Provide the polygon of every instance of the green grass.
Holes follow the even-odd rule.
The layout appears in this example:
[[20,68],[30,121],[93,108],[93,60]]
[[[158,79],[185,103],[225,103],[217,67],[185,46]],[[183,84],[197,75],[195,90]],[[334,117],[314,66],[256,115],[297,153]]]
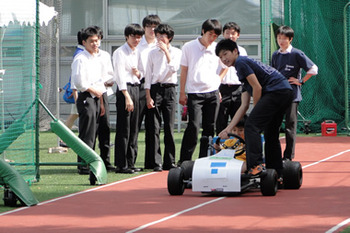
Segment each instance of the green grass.
[[[36,198],[41,202],[55,198],[85,190],[94,187],[89,184],[88,175],[78,175],[76,166],[40,166],[40,180],[32,184],[30,187]],[[67,153],[48,153],[48,148],[55,147],[57,146],[57,136],[51,132],[40,132],[40,139],[39,137],[40,145],[40,163],[69,163],[76,162],[77,158],[76,154],[69,148]],[[136,167],[144,167],[145,135],[144,131],[140,131],[138,143],[139,149],[139,154],[136,163]],[[135,174],[117,174],[113,172],[108,172],[108,183],[112,183],[116,181],[150,172],[153,170],[146,170]],[[179,153],[183,132],[175,133],[176,147],[176,162],[179,158]],[[0,213],[14,209],[13,207],[6,207],[2,201],[4,192],[0,188]],[[111,163],[114,164],[114,146],[111,149]],[[111,143],[114,144],[115,134],[114,131],[111,135]],[[195,151],[194,158],[198,155],[198,151]],[[163,141],[161,145],[163,152]],[[97,148],[96,151],[99,155],[99,151]],[[163,132],[160,136],[163,137]]]

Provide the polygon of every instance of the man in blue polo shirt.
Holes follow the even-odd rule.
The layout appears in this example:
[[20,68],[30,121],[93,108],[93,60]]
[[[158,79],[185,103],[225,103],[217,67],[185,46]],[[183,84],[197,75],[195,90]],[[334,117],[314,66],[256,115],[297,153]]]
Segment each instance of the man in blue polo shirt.
[[247,164],[247,170],[249,175],[259,175],[265,168],[263,161],[261,138],[260,134],[264,131],[265,143],[265,155],[266,167],[275,169],[280,177],[281,176],[283,166],[282,162],[281,147],[279,139],[279,129],[281,125],[286,108],[289,106],[293,99],[293,91],[287,79],[279,72],[275,69],[260,62],[254,60],[248,57],[240,56],[236,43],[228,38],[219,42],[216,47],[216,54],[226,66],[233,66],[236,68],[238,77],[243,84],[243,90],[241,98],[241,105],[230,123],[219,135],[220,138],[228,138],[227,133],[232,131],[232,129],[243,117],[249,108],[251,96],[253,99],[253,103],[254,107],[247,118],[245,125],[245,133]]
[[[292,103],[287,109],[285,117],[285,124],[286,146],[283,155],[283,159],[290,160],[294,159],[295,153],[295,145],[297,129],[298,111],[298,107],[299,103],[302,99],[301,90],[301,86],[310,78],[318,73],[318,67],[300,50],[295,48],[291,45],[294,35],[294,30],[288,26],[282,26],[277,29],[276,36],[277,42],[280,48],[272,54],[271,66],[275,68],[287,78],[293,89],[294,95],[294,99]],[[303,69],[306,73],[303,78],[301,74],[301,69]]]

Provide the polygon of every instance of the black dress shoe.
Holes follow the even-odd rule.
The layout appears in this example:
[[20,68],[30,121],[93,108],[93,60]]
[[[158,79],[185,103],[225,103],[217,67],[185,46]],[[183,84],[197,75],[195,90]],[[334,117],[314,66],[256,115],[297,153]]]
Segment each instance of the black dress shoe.
[[111,165],[107,165],[106,168],[107,171],[115,171],[116,169],[117,168]]
[[132,169],[136,172],[140,172],[143,171],[143,168],[139,168],[133,167],[134,168],[130,168]]
[[59,145],[60,147],[69,148],[65,142],[61,141],[60,140]]
[[162,167],[158,166],[157,166],[153,168],[153,171],[157,172],[161,172],[163,170]]
[[169,169],[174,168],[178,167],[174,164],[170,164],[172,165],[165,166],[164,164],[163,169],[164,170],[171,170]]
[[132,169],[130,168],[117,168],[115,172],[116,173],[117,173],[132,174],[136,172]]

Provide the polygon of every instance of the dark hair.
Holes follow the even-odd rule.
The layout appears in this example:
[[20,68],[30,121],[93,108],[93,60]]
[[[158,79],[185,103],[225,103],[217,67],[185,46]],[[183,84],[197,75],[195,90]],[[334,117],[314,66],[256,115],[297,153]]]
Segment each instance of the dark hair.
[[222,31],[224,32],[226,29],[233,29],[238,33],[240,33],[240,28],[238,24],[234,22],[229,22],[225,24]]
[[78,31],[77,36],[77,40],[79,45],[83,45],[82,34],[84,30],[84,28],[82,28],[82,29]]
[[143,20],[142,25],[144,29],[146,26],[153,25],[159,25],[161,22],[161,20],[158,15],[154,15],[153,14],[146,16]]
[[144,32],[144,30],[139,24],[131,23],[133,24],[129,24],[125,27],[124,32],[124,36],[127,37],[131,35],[138,35],[143,36]]
[[220,22],[218,20],[214,19],[207,19],[202,25],[202,31],[203,29],[202,35],[208,31],[214,30],[215,34],[219,36],[220,35],[222,31],[222,27]]
[[103,38],[103,31],[100,27],[96,26],[92,26],[96,29],[98,37],[100,37],[101,41]]
[[174,31],[172,27],[170,25],[166,24],[159,24],[154,30],[155,34],[166,34],[169,40],[169,42],[171,42],[174,36]]
[[236,48],[238,52],[238,48],[236,42],[235,42],[230,39],[224,39],[220,41],[219,41],[216,46],[215,52],[218,57],[219,55],[219,53],[223,50],[227,50],[233,52]]
[[95,26],[90,26],[85,29],[84,29],[82,33],[81,32],[82,41],[86,41],[89,37],[96,35],[99,37],[101,36],[99,27]]
[[282,34],[280,35],[284,35],[290,39],[292,39],[294,36],[294,31],[291,27],[287,26],[281,26],[277,29],[276,34],[276,36]]

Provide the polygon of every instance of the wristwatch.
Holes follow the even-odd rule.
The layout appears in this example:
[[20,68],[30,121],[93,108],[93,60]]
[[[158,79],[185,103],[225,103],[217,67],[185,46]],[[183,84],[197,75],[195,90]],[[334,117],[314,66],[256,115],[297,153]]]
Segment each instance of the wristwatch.
[[305,83],[302,79],[300,82],[301,86],[302,85]]

